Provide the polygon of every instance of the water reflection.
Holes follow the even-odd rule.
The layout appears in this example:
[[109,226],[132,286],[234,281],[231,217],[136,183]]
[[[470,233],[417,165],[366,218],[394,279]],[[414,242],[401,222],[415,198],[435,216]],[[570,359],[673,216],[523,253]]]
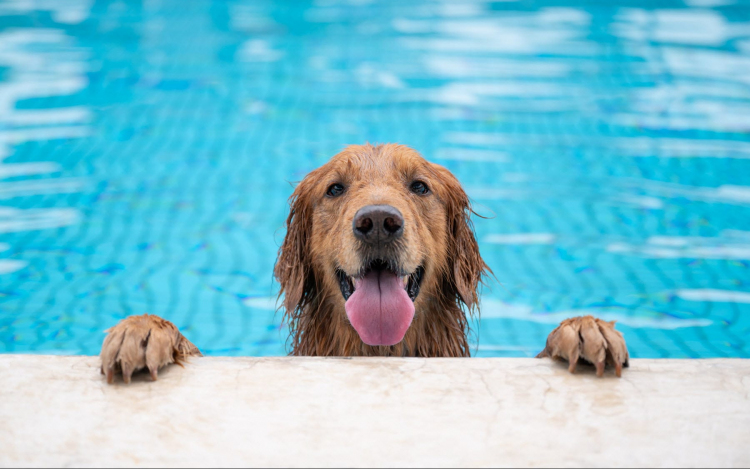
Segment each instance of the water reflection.
[[[28,104],[45,100],[49,102],[81,92],[87,86],[88,56],[86,50],[75,45],[76,40],[62,30],[47,28],[20,29],[6,28],[0,34],[0,67],[6,67],[0,85],[0,181],[0,200],[9,201],[10,206],[0,206],[0,234],[57,228],[76,224],[82,218],[78,208],[44,208],[45,203],[28,206],[18,199],[40,195],[81,192],[87,181],[82,178],[60,177],[43,177],[47,175],[58,175],[64,168],[56,161],[35,161],[9,162],[17,149],[38,142],[82,138],[90,135],[91,110],[84,105],[37,107]],[[86,18],[86,2],[76,5],[39,5],[43,9],[50,8],[56,21],[70,24],[79,23]],[[28,261],[5,259],[0,262],[0,274],[13,273],[28,265]],[[11,3],[2,7],[16,13],[29,12],[30,4]],[[3,244],[5,252],[12,251],[12,244]]]

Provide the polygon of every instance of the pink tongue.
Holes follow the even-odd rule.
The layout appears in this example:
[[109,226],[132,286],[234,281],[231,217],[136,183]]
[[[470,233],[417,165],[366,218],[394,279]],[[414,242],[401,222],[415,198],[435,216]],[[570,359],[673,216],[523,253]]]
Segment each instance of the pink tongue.
[[346,302],[345,307],[348,318],[362,340],[369,345],[395,345],[401,341],[410,325],[414,315],[414,305],[407,293],[400,277],[393,273],[386,271],[372,271],[362,278],[355,281],[355,291]]

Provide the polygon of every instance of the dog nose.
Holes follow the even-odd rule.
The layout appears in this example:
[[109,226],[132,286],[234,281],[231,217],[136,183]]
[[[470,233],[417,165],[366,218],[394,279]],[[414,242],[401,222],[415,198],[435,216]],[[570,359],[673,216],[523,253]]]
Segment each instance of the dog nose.
[[389,205],[370,205],[362,208],[356,213],[353,222],[353,231],[356,237],[369,244],[376,244],[387,243],[399,238],[402,235],[404,222],[403,217],[399,210]]

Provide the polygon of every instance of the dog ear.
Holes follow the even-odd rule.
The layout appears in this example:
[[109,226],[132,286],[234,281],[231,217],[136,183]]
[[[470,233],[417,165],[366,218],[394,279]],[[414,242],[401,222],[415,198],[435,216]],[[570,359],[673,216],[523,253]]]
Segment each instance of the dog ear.
[[452,278],[450,283],[461,301],[471,310],[478,302],[478,288],[483,276],[492,272],[481,257],[470,217],[473,212],[471,208],[469,199],[459,182],[451,172],[441,166],[435,165],[440,180],[444,189],[440,195],[446,206],[446,214],[448,238],[449,266],[449,274]]
[[309,256],[309,245],[312,228],[312,196],[311,192],[314,187],[314,171],[298,184],[289,200],[290,210],[286,222],[287,231],[283,242],[279,250],[278,256],[274,270],[275,277],[280,284],[279,298],[284,295],[283,305],[287,314],[293,315],[296,310],[302,308],[314,289],[315,284]]

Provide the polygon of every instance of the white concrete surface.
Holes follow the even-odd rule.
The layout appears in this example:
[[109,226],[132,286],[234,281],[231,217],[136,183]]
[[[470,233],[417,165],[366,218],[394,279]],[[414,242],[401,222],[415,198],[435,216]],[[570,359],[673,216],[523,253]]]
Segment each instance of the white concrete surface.
[[598,380],[590,368],[570,376],[563,365],[537,359],[341,359],[293,358],[196,358],[184,369],[172,366],[155,382],[140,374],[131,385],[106,385],[98,370],[98,358],[21,355],[0,355],[0,466],[560,466],[750,466],[750,360],[635,360],[620,380],[610,372]]

